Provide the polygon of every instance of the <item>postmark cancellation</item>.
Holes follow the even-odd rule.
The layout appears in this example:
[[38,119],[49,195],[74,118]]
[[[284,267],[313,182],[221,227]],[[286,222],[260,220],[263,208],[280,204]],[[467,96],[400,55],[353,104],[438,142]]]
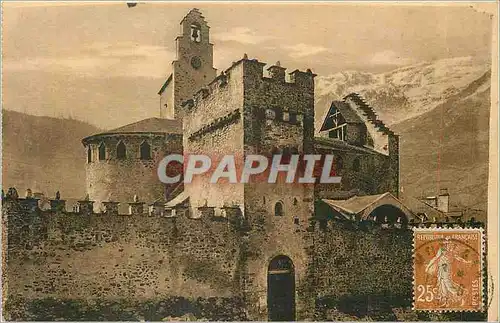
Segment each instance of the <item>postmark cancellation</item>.
[[482,311],[484,307],[483,286],[484,250],[483,229],[456,228],[452,229],[436,228],[414,228],[413,236],[414,240],[413,257],[414,255],[413,304],[414,310],[431,311]]

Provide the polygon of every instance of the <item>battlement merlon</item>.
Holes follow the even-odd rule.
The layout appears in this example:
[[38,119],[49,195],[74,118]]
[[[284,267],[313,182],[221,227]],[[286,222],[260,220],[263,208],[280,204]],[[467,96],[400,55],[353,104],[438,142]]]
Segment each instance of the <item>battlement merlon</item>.
[[235,78],[242,78],[246,86],[259,86],[259,84],[266,82],[274,82],[280,84],[288,88],[294,88],[300,91],[311,93],[314,91],[314,79],[317,75],[309,69],[305,71],[295,70],[289,73],[291,81],[287,81],[285,75],[286,68],[282,67],[278,64],[273,65],[268,68],[269,77],[264,77],[264,68],[267,64],[256,59],[249,59],[245,57],[233,63],[229,68],[224,71],[205,87],[196,92],[191,99],[184,101],[181,106],[188,109],[192,108],[200,100],[206,98],[228,83],[228,79]]
[[244,58],[232,64],[225,72],[227,74],[231,74],[232,70],[238,67],[243,68],[243,75],[245,79],[264,80],[268,81],[272,80],[290,85],[292,85],[314,89],[314,78],[316,75],[309,68],[305,71],[295,70],[289,74],[290,76],[290,82],[286,82],[285,75],[286,68],[281,66],[278,62],[267,69],[269,73],[269,77],[264,77],[264,67],[268,63],[261,62],[256,59],[249,59],[245,57]]

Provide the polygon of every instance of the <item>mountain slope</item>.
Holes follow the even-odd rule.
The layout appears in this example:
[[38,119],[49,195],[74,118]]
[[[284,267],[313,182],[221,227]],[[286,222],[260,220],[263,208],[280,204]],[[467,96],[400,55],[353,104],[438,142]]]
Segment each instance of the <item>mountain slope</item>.
[[318,125],[323,114],[332,100],[337,100],[352,92],[360,93],[375,109],[381,120],[390,125],[415,117],[433,109],[461,92],[490,69],[489,65],[470,57],[461,57],[440,60],[433,62],[427,62],[400,68],[390,72],[378,74],[351,71],[338,73],[328,76],[316,77],[316,128],[319,129]]
[[72,197],[79,198],[84,197],[85,187],[85,152],[81,142],[82,137],[101,131],[92,125],[76,120],[34,116],[7,110],[3,110],[2,123],[2,155],[3,161],[2,184],[4,191],[11,186],[16,187],[20,195],[24,196],[25,190],[30,187],[34,192],[39,191],[49,196],[55,196],[55,191],[60,190],[62,198]]
[[485,211],[487,206],[488,163],[489,143],[490,78],[490,73],[486,73],[460,92],[456,94],[432,110],[421,115],[396,124],[390,128],[400,135],[400,152],[401,182],[403,198],[412,196],[435,195],[438,188],[448,188],[450,194],[451,204]]

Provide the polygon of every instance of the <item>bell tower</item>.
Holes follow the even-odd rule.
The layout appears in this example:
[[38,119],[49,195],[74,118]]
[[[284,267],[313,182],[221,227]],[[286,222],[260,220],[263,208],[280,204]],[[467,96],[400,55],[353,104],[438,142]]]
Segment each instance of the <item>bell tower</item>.
[[180,21],[180,35],[176,39],[176,60],[172,62],[172,73],[167,80],[158,93],[161,97],[160,102],[163,111],[162,116],[177,119],[182,118],[181,108],[181,104],[188,99],[200,89],[212,81],[216,76],[216,70],[213,66],[213,45],[209,40],[209,26],[198,9],[194,8]]

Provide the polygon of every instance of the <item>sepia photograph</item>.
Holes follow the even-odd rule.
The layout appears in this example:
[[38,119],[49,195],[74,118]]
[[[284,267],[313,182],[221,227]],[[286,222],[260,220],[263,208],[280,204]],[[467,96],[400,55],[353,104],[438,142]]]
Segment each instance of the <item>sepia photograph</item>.
[[1,321],[498,321],[498,2],[355,2],[333,1],[320,2],[56,1],[2,1],[1,118],[2,212]]

